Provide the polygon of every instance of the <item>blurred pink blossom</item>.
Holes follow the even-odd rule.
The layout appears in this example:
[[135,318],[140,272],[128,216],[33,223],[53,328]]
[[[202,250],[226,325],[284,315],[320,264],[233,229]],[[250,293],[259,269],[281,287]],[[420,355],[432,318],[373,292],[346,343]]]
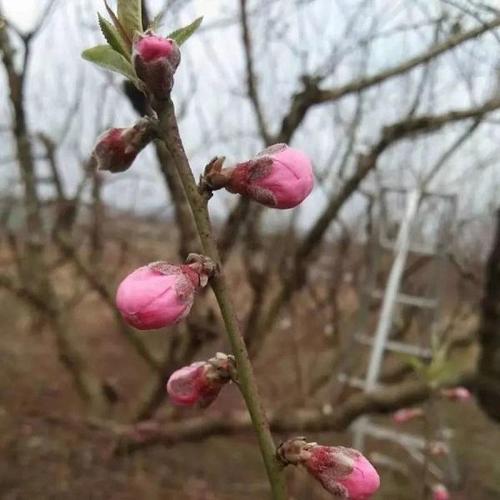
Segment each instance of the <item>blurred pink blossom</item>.
[[442,484],[437,484],[433,486],[432,491],[432,499],[435,500],[448,500],[451,498],[447,488]]
[[414,419],[422,417],[424,413],[422,408],[402,408],[392,414],[392,419],[394,423],[398,424],[405,423]]
[[469,401],[472,397],[471,393],[467,388],[459,386],[460,387],[456,387],[447,389],[441,389],[441,395],[451,400],[456,401],[462,402]]

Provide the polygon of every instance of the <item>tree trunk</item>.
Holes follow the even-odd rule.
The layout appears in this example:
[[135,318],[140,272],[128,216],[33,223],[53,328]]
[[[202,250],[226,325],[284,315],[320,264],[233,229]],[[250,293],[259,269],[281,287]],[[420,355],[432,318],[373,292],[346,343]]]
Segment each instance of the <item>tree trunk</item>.
[[478,401],[483,410],[494,420],[500,421],[500,208],[496,215],[496,229],[493,243],[486,266],[486,279],[484,295],[481,308],[481,320],[478,334],[481,350],[477,370],[477,393]]

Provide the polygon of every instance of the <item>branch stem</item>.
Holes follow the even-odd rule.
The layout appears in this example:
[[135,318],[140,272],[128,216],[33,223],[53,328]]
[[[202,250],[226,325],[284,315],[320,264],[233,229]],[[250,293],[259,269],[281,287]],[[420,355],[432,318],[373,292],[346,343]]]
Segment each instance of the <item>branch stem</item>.
[[215,238],[213,234],[207,208],[206,202],[200,194],[182,143],[178,127],[173,103],[170,99],[160,102],[156,102],[154,106],[159,118],[161,139],[165,144],[171,155],[180,178],[193,214],[204,254],[216,262],[221,271],[210,282],[217,300],[236,362],[239,380],[239,386],[251,418],[256,433],[272,492],[272,500],[286,500],[287,496],[282,468],[275,455],[275,445],[259,395],[255,377],[228,288],[224,274],[220,267],[221,261]]

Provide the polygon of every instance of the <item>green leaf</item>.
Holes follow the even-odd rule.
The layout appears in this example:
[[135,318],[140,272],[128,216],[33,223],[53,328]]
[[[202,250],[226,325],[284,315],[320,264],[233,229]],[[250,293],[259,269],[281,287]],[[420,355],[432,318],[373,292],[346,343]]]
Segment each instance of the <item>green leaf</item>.
[[397,357],[401,360],[401,362],[406,364],[411,367],[416,374],[421,377],[425,377],[427,368],[427,366],[422,360],[415,356],[408,354],[400,353],[396,353]]
[[460,366],[458,362],[452,361],[446,361],[441,363],[432,365],[428,370],[426,377],[427,381],[432,385],[437,387],[442,384],[453,380],[460,372]]
[[163,11],[162,11],[155,16],[152,22],[151,21],[148,27],[151,31],[155,32],[159,31],[160,26],[162,25],[165,12]]
[[171,38],[175,40],[178,46],[180,46],[198,29],[202,22],[204,16],[201,16],[194,21],[190,24],[186,26],[176,30],[168,35],[168,38]]
[[100,45],[86,50],[82,52],[82,58],[104,68],[121,74],[136,83],[137,83],[137,78],[130,62],[122,55],[108,45]]
[[125,29],[113,11],[109,6],[106,0],[104,0],[105,7],[110,17],[115,28],[120,34],[122,38],[125,42],[127,46],[128,51],[130,52],[132,45],[132,37],[130,37]]
[[118,0],[117,7],[117,13],[118,19],[130,38],[133,39],[134,33],[137,32],[143,33],[142,16],[142,4],[141,0]]
[[117,29],[112,24],[104,18],[98,13],[98,23],[103,34],[105,38],[108,43],[113,49],[121,54],[128,59],[130,59],[130,55],[126,44],[123,40]]

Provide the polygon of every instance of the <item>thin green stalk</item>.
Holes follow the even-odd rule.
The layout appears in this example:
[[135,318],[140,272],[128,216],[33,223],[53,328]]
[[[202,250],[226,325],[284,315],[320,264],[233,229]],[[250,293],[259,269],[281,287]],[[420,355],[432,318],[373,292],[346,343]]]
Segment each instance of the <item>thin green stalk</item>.
[[236,359],[240,390],[246,403],[258,440],[272,492],[272,499],[277,500],[287,500],[285,483],[282,467],[275,455],[275,444],[261,403],[253,370],[226,282],[220,263],[221,262],[217,246],[212,230],[205,199],[200,194],[186,155],[179,132],[173,102],[170,100],[156,104],[155,109],[159,116],[161,138],[170,152],[183,185],[188,200],[191,207],[204,253],[219,265],[220,271],[211,281],[211,285],[219,305],[233,352]]

